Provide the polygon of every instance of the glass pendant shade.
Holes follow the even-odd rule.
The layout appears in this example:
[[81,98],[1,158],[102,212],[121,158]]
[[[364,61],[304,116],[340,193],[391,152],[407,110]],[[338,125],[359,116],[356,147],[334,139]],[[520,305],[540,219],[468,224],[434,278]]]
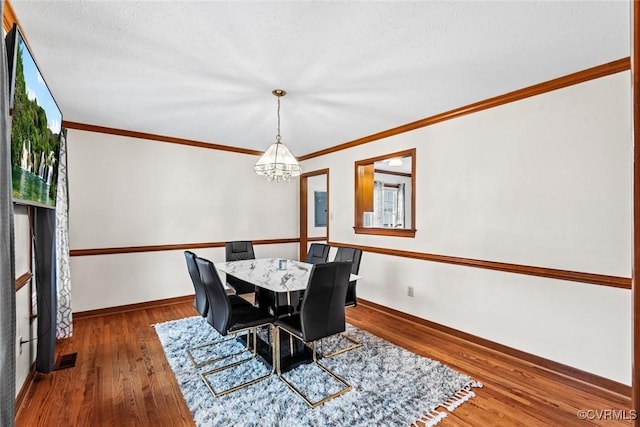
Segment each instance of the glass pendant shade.
[[264,175],[268,181],[288,181],[291,177],[295,177],[301,175],[301,169],[296,159],[282,142],[278,141],[271,145],[254,166],[255,172],[260,175]]
[[265,176],[268,181],[288,181],[293,177],[298,177],[301,173],[301,168],[298,162],[285,145],[281,142],[280,129],[280,98],[286,94],[285,90],[277,89],[272,91],[272,94],[277,97],[277,129],[276,142],[271,145],[254,166],[254,169],[257,174]]

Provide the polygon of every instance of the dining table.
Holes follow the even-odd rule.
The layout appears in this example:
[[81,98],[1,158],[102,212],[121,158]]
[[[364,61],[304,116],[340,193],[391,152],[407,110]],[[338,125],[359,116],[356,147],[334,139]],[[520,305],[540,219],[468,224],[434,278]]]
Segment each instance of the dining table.
[[[235,277],[256,286],[256,304],[274,315],[279,316],[283,307],[289,308],[287,314],[295,313],[297,309],[291,300],[291,295],[301,295],[307,286],[314,264],[283,258],[259,258],[255,259],[220,262],[215,263],[215,267],[218,271]],[[302,363],[306,363],[312,360],[311,350],[300,341],[286,338],[285,334],[281,334],[281,345],[283,357],[281,361],[281,369],[285,372]],[[269,336],[268,340],[258,340],[258,353],[271,364],[271,345]],[[359,280],[361,276],[351,273],[349,281]],[[221,276],[222,282],[226,282],[225,278]]]
[[[267,290],[274,292],[285,292],[298,291],[306,289],[312,269],[314,264],[283,258],[265,258],[261,259],[256,259],[221,262],[215,263],[216,270],[223,272]],[[348,281],[352,281],[360,279],[361,277],[352,273]]]

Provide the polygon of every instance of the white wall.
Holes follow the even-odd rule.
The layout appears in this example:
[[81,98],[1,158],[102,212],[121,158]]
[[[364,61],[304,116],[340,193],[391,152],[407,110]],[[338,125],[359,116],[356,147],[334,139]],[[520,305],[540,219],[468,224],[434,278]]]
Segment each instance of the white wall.
[[[35,340],[21,346],[19,342],[21,337],[24,341],[35,339],[37,322],[31,322],[31,285],[26,283],[16,294],[16,396],[24,384],[36,356],[35,350],[37,342]],[[30,249],[30,230],[28,214],[28,208],[20,205],[14,205],[15,255],[16,259],[15,268],[16,279],[31,270]]]
[[15,247],[15,267],[16,279],[31,270],[30,247],[31,242],[28,210],[27,206],[14,204],[14,225]]
[[[330,168],[330,241],[627,277],[631,277],[632,231],[632,161],[630,72],[624,72],[515,102],[304,162],[304,170]],[[627,290],[365,253],[360,268],[359,297],[420,317],[627,384],[631,383],[631,296]],[[417,151],[416,168],[416,238],[407,238],[353,234],[354,184],[354,161],[415,147]],[[407,297],[406,287],[415,286],[415,298]]]
[[[70,250],[101,248],[267,239],[294,238],[298,236],[298,181],[286,183],[268,182],[253,172],[254,156],[161,142],[75,130],[70,130],[68,136],[68,159],[70,214]],[[180,250],[111,255],[77,256],[71,257],[73,311],[77,312],[192,294],[193,288],[187,273],[183,254]],[[297,244],[279,244],[255,246],[256,256],[277,256],[297,258]],[[219,261],[224,259],[224,249],[194,250],[197,254]]]

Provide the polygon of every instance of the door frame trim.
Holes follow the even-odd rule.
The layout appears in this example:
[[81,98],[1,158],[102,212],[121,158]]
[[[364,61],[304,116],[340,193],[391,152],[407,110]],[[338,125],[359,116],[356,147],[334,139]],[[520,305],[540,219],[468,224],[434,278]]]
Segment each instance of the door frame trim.
[[307,179],[313,176],[326,175],[326,189],[327,195],[326,204],[327,214],[326,239],[327,243],[329,241],[330,215],[329,169],[330,168],[326,168],[304,173],[300,175],[299,210],[300,215],[299,220],[299,235],[300,239],[299,254],[299,260],[303,260],[307,252],[308,238],[308,206],[307,202],[308,190]]

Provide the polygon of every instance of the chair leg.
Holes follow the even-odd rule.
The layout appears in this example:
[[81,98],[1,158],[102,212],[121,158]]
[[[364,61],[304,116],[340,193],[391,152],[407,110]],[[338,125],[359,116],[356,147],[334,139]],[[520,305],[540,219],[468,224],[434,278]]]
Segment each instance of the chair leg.
[[[249,333],[253,332],[253,343],[252,356],[246,359],[245,359],[199,374],[207,386],[209,390],[216,398],[239,390],[257,383],[266,379],[275,373],[275,364],[272,364],[271,370],[266,374],[259,377],[240,384],[220,391],[216,390],[214,386],[207,377],[212,374],[221,372],[228,369],[241,365],[255,358],[257,351],[256,343],[257,337],[257,328],[252,328],[247,331],[247,342],[249,342]],[[272,350],[272,358],[275,358],[275,347]],[[274,331],[272,335],[277,334]],[[231,355],[224,358],[231,357]],[[240,354],[239,352],[234,355]],[[274,328],[272,324],[272,330]]]
[[[351,390],[352,390],[352,386],[343,379],[318,362],[316,354],[316,342],[312,342],[313,360],[314,363],[334,379],[342,384],[343,388],[339,391],[323,398],[315,402],[313,402],[299,390],[282,375],[280,363],[280,346],[279,333],[280,327],[275,327],[274,346],[276,349],[275,359],[276,363],[278,376],[292,391],[306,402],[312,409],[323,404],[332,399],[342,395]],[[292,336],[294,335],[290,334],[288,335]],[[294,338],[298,339],[300,338],[296,337]]]
[[[203,361],[198,362],[193,354],[193,351],[196,350],[209,347],[215,347],[221,344],[231,341],[236,340],[237,336],[238,335],[234,334],[228,338],[224,340],[212,343],[205,344],[200,346],[189,348],[186,351],[187,355],[191,361],[194,366],[198,368],[203,366],[217,362],[225,359],[229,357],[235,356],[244,352],[244,351],[212,359],[208,359]],[[245,351],[249,350],[249,340],[247,336],[246,350]]]
[[340,349],[331,353],[326,354],[324,353],[325,347],[325,343],[323,338],[321,341],[321,358],[329,358],[360,347],[362,346],[362,343],[351,337],[345,333],[341,333],[340,336],[352,343],[351,345],[345,348]]

